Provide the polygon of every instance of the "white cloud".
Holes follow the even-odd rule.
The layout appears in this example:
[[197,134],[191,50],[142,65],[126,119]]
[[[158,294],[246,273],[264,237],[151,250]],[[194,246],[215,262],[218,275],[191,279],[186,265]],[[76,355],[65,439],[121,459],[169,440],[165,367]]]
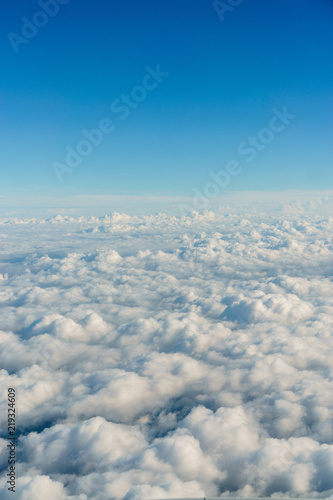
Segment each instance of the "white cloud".
[[[43,220],[2,219],[0,234],[4,236],[0,259],[0,300],[2,305],[0,341],[1,425],[6,426],[7,387],[16,387],[20,429],[18,499],[93,500],[226,496],[333,496],[332,356],[333,296],[332,274],[333,218],[315,211],[331,200],[309,206],[307,200],[289,210],[260,212],[257,204],[246,215],[228,211],[196,213],[185,216],[132,216],[117,213],[102,217],[62,215]],[[1,498],[9,498],[5,482],[6,460],[1,461]]]

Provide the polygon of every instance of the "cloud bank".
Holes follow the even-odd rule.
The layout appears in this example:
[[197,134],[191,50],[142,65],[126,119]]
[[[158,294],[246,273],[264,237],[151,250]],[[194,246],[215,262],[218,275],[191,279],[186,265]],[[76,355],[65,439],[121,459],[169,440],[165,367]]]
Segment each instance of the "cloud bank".
[[296,496],[333,497],[332,351],[333,297],[332,269],[333,217],[305,212],[295,205],[276,211],[241,214],[208,212],[177,216],[132,216],[116,213],[102,217],[77,217],[59,216],[43,219],[1,219],[0,299],[1,303],[0,360],[1,393],[0,416],[2,435],[0,498],[11,498],[6,485],[7,462],[6,445],[7,387],[16,387],[19,429],[17,499],[92,500],[235,496]]

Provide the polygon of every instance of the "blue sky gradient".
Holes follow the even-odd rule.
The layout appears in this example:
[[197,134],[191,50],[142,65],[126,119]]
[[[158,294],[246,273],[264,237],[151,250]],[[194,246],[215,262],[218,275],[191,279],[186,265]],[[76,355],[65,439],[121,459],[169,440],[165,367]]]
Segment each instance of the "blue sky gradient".
[[[333,4],[327,0],[244,0],[221,20],[212,2],[203,0],[158,2],[133,0],[89,3],[72,0],[58,6],[59,10],[34,36],[19,44],[10,32],[22,37],[23,17],[31,22],[42,9],[38,2],[22,0],[2,2],[0,22],[2,74],[1,79],[1,196],[68,196],[82,194],[149,195],[192,195],[193,188],[203,186],[209,179],[209,172],[224,169],[229,160],[238,160],[243,172],[232,180],[228,190],[328,189],[332,187],[332,140],[333,82],[332,39]],[[73,148],[84,138],[81,131],[95,129],[103,118],[111,119],[115,128],[72,171],[63,173],[60,183],[52,167],[53,162],[65,163],[67,145]],[[296,117],[262,149],[251,163],[238,150],[240,144],[269,126],[274,109],[282,110],[284,106]],[[162,72],[170,73],[123,119],[109,107],[141,84],[149,67],[154,70],[159,65]]]

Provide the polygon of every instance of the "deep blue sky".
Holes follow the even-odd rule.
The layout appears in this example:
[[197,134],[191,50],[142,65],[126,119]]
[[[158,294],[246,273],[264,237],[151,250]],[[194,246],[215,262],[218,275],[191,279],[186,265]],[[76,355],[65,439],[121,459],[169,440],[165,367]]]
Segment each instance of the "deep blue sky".
[[[1,64],[1,195],[26,196],[88,194],[162,194],[191,195],[193,187],[201,188],[209,179],[208,172],[223,169],[228,161],[235,159],[241,163],[243,170],[228,187],[233,190],[324,189],[332,188],[333,34],[333,3],[328,0],[245,0],[221,22],[211,1],[197,0],[180,1],[117,0],[89,2],[71,0],[26,44],[20,44],[16,55],[7,36],[11,32],[21,35],[24,15],[29,21],[40,8],[37,2],[30,0],[3,0],[0,8]],[[66,145],[74,147],[83,138],[81,130],[94,128],[106,116],[113,120],[116,129],[72,172],[63,176],[63,183],[59,182],[51,166],[53,161],[64,162]],[[283,109],[298,116],[260,152],[251,164],[237,152],[238,145],[268,125],[274,108]],[[124,121],[110,109],[111,102],[141,84],[147,66],[155,67],[171,74],[137,106]]]

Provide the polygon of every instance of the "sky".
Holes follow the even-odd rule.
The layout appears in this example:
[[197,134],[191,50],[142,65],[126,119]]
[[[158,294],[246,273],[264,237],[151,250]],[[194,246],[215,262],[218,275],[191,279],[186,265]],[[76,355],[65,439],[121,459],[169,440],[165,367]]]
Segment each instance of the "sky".
[[[333,4],[327,0],[249,0],[225,2],[227,9],[204,0],[156,2],[135,0],[83,3],[78,0],[55,0],[49,1],[5,0],[1,6],[0,24],[2,73],[0,87],[1,115],[1,203],[21,204],[28,198],[33,202],[50,197],[70,198],[84,195],[151,196],[193,196],[194,189],[201,191],[210,179],[209,173],[225,170],[229,161],[236,161],[241,166],[241,174],[232,177],[227,187],[229,191],[324,190],[332,187],[332,121],[333,99],[332,32]],[[90,135],[89,131],[100,128],[104,131]],[[272,119],[282,113],[284,119]]]
[[171,0],[167,2],[140,0],[1,0],[0,5],[1,110],[0,187],[0,500],[11,499],[8,443],[8,388],[15,388],[19,420],[14,433],[17,440],[15,500],[133,500],[213,498],[333,498],[333,335],[333,290],[332,267],[333,232],[332,145],[332,0]]

